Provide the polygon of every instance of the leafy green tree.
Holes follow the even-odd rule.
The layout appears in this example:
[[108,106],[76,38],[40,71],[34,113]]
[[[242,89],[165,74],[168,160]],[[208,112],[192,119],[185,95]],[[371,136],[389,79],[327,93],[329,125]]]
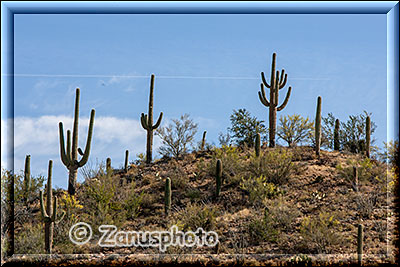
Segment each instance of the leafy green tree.
[[279,120],[279,125],[277,131],[277,135],[282,139],[287,142],[288,146],[291,147],[296,146],[296,145],[305,141],[311,137],[313,130],[313,122],[308,117],[304,119],[301,115],[295,114],[291,115],[281,116]]
[[179,157],[188,152],[189,146],[193,143],[195,134],[197,133],[198,128],[198,124],[194,123],[192,119],[190,119],[188,114],[184,114],[178,119],[172,119],[172,123],[165,127],[158,128],[156,131],[156,135],[160,137],[162,141],[162,145],[159,149],[159,153],[163,156],[170,156]]
[[253,147],[257,133],[260,133],[260,135],[266,134],[266,128],[263,122],[265,121],[259,121],[256,117],[252,117],[250,113],[245,109],[241,109],[237,110],[233,110],[233,114],[230,116],[231,126],[228,130],[232,139],[238,146],[242,146],[246,145],[249,147]]

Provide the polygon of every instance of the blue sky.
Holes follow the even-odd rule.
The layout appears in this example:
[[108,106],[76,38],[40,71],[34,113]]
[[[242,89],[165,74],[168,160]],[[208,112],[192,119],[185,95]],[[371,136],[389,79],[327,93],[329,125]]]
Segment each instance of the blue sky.
[[[31,15],[15,15],[15,92],[15,170],[22,170],[26,153],[31,155],[32,173],[45,175],[49,158],[54,161],[54,186],[67,187],[67,171],[60,161],[58,138],[58,121],[64,121],[64,129],[72,127],[75,87],[81,87],[80,116],[80,146],[85,147],[89,115],[92,108],[96,109],[94,136],[90,160],[94,163],[111,156],[114,168],[122,166],[125,149],[130,150],[130,160],[134,160],[137,154],[145,151],[145,132],[139,125],[140,112],[147,112],[150,75],[156,74],[154,104],[155,116],[164,111],[163,125],[187,112],[200,126],[196,139],[200,140],[203,130],[207,130],[207,140],[218,144],[218,132],[225,132],[230,125],[229,117],[234,109],[245,108],[253,115],[267,123],[267,110],[260,102],[257,95],[259,88],[261,70],[269,74],[272,53],[277,52],[277,68],[285,68],[288,74],[288,83],[293,89],[288,105],[278,116],[296,113],[313,118],[315,114],[316,98],[320,95],[323,100],[322,112],[325,117],[329,111],[342,120],[346,120],[349,115],[360,114],[365,110],[372,113],[372,119],[377,125],[375,137],[379,146],[386,140],[386,15]],[[287,93],[285,88],[280,95],[280,103]],[[155,147],[161,143],[156,138]],[[77,180],[83,181],[80,173]]]

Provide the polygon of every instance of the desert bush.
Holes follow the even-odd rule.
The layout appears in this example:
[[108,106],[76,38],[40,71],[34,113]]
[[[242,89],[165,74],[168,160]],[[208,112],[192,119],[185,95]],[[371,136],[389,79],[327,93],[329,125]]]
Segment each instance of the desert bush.
[[139,194],[135,192],[135,186],[136,186],[134,182],[132,182],[130,186],[125,192],[124,209],[126,213],[126,218],[129,219],[133,219],[137,217],[139,215],[141,208],[142,200],[143,202],[144,193],[143,191]]
[[190,231],[188,230],[195,231],[201,227],[203,230],[208,231],[213,230],[215,226],[216,220],[218,213],[214,207],[210,207],[205,205],[197,204],[193,204],[189,203],[185,209],[176,214],[177,218],[175,223],[181,230],[186,231]]
[[290,175],[296,170],[296,166],[292,161],[292,154],[286,150],[274,149],[265,152],[259,157],[252,156],[247,167],[247,170],[250,176],[254,176],[257,177],[262,176],[266,177],[268,183],[273,183],[279,185],[285,184],[289,179]]
[[220,131],[218,138],[219,143],[221,147],[224,146],[229,146],[231,142],[231,135],[230,137],[229,133],[224,134],[221,132]]
[[338,229],[339,221],[335,220],[333,215],[325,212],[321,212],[317,217],[308,217],[304,218],[301,224],[300,229],[300,233],[302,238],[301,242],[302,248],[306,250],[306,252],[311,253],[332,253],[335,246],[342,244],[342,238],[339,233]]
[[310,139],[314,129],[313,122],[308,117],[304,119],[301,115],[296,114],[292,115],[281,116],[279,120],[279,125],[278,125],[276,134],[282,139],[287,142],[289,147],[297,146],[297,144],[301,144]]
[[166,176],[170,178],[171,180],[171,186],[173,190],[184,190],[188,187],[189,179],[186,173],[182,167],[177,164],[172,164],[166,174]]
[[199,126],[190,119],[188,114],[183,114],[178,121],[178,119],[172,119],[172,123],[165,127],[161,127],[156,130],[156,134],[160,137],[162,141],[162,145],[159,149],[159,153],[163,156],[170,157],[168,156],[173,156],[177,158],[187,153],[189,146],[193,143],[194,137]]
[[290,231],[294,229],[294,225],[296,218],[300,217],[301,216],[301,212],[296,208],[295,208],[287,202],[285,201],[283,197],[279,197],[279,198],[265,201],[265,206],[269,208],[268,209],[274,221],[278,228],[283,230]]
[[379,184],[382,190],[382,191],[386,191],[387,175],[387,170],[386,165],[378,161],[374,161],[368,158],[356,160],[347,160],[348,167],[345,167],[340,164],[337,164],[336,167],[339,175],[349,181],[353,181],[353,166],[357,167],[358,171],[358,179],[360,183],[364,183],[369,182],[375,184]]
[[220,148],[215,148],[212,153],[212,158],[208,161],[200,160],[197,164],[197,168],[199,172],[202,176],[210,176],[214,177],[216,170],[216,163],[218,159],[222,161],[221,162],[223,167],[222,177],[222,181],[232,185],[240,183],[240,175],[243,170],[242,164],[243,158],[240,154],[239,149],[233,146],[223,146]]
[[250,203],[255,204],[260,203],[266,198],[272,198],[280,194],[280,190],[277,186],[272,183],[268,183],[266,177],[262,176],[256,177],[242,178],[242,180],[239,187],[249,193],[249,199]]
[[[364,110],[364,113],[356,115],[350,115],[348,120],[345,122],[340,122],[339,127],[339,142],[340,144],[339,149],[345,151],[353,153],[365,153],[366,125],[366,117],[372,115]],[[322,118],[323,125],[322,126],[322,139],[321,146],[328,148],[333,149],[334,139],[334,128],[336,119],[332,113],[328,113],[328,117]],[[371,119],[371,150],[377,150],[372,145],[375,141],[372,136],[376,129],[376,125]]]
[[259,121],[256,117],[252,117],[250,113],[245,109],[240,109],[238,110],[233,110],[233,114],[230,117],[231,125],[228,129],[230,135],[235,143],[239,146],[243,146],[245,145],[249,147],[253,147],[257,133],[258,133],[262,136],[266,134],[266,128],[263,123],[263,121]]
[[15,254],[45,254],[44,241],[44,225],[41,223],[37,223],[35,224],[25,224],[23,228],[15,234]]
[[366,219],[371,218],[372,213],[373,214],[374,210],[378,208],[380,200],[379,200],[382,194],[377,191],[373,191],[366,194],[358,193],[355,199],[357,210],[357,211],[360,217]]
[[257,216],[250,221],[247,225],[247,230],[249,238],[253,244],[257,245],[263,242],[276,242],[278,238],[279,231],[275,224],[274,220],[268,210],[266,208],[262,217]]

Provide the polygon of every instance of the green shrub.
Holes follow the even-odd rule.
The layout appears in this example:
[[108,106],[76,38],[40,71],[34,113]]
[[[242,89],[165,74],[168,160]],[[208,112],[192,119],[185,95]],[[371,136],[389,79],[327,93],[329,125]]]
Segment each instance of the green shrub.
[[291,204],[286,202],[282,197],[277,198],[279,199],[268,200],[266,204],[272,217],[273,218],[274,218],[275,223],[279,229],[290,231],[294,229],[294,224],[297,217],[301,216],[301,212],[296,208],[291,205]]
[[292,162],[292,153],[285,150],[274,149],[265,152],[259,157],[251,157],[250,162],[248,165],[248,171],[250,176],[257,176],[255,177],[263,176],[267,178],[267,182],[276,184],[281,185],[287,183],[289,179],[291,174],[296,171],[296,166]]
[[189,203],[185,209],[181,211],[177,214],[177,219],[175,223],[181,230],[186,231],[190,231],[188,230],[195,231],[201,227],[204,231],[209,231],[214,229],[217,215],[217,209],[203,205],[197,204],[193,204]]
[[268,183],[266,177],[261,175],[261,176],[257,177],[243,178],[240,184],[240,188],[248,192],[249,194],[249,199],[250,203],[254,203],[255,204],[260,203],[266,198],[272,198],[276,196],[281,193],[279,188],[275,185],[272,183]]
[[135,190],[135,184],[133,181],[128,191],[125,192],[125,194],[124,209],[127,215],[127,219],[133,219],[137,217],[139,215],[141,208],[142,201],[143,201],[144,194],[143,190],[140,194],[135,193],[134,188]]
[[223,183],[231,184],[231,185],[240,183],[240,175],[243,170],[242,164],[243,158],[240,154],[238,147],[228,146],[223,146],[220,148],[215,148],[212,154],[212,159],[207,162],[200,160],[197,166],[200,173],[204,176],[209,176],[214,177],[216,170],[216,163],[218,159],[222,161],[221,162],[223,167],[222,177]]
[[37,223],[35,224],[25,224],[23,228],[19,231],[15,233],[15,254],[45,254],[44,241],[44,227],[42,223]]
[[301,224],[300,229],[300,233],[302,238],[301,243],[304,249],[309,253],[332,253],[335,246],[342,244],[342,238],[339,233],[338,224],[339,226],[339,221],[335,220],[333,215],[323,212],[322,212],[316,217],[308,217],[304,218]]
[[260,218],[257,217],[250,221],[247,226],[247,230],[251,243],[258,245],[259,244],[266,241],[269,242],[276,242],[278,237],[279,231],[271,215],[268,210],[265,210],[265,211],[262,217]]
[[310,140],[313,132],[313,124],[315,123],[308,118],[303,118],[301,115],[295,114],[291,115],[281,116],[279,120],[279,124],[277,128],[277,135],[282,139],[287,142],[288,146],[291,147],[297,146],[297,144],[300,144],[308,140]]
[[230,117],[231,125],[228,129],[233,141],[239,146],[244,146],[253,147],[254,143],[257,133],[260,133],[261,136],[266,133],[266,128],[263,123],[263,121],[259,121],[256,117],[252,117],[249,112],[245,109],[239,109],[238,111],[234,110],[232,115]]

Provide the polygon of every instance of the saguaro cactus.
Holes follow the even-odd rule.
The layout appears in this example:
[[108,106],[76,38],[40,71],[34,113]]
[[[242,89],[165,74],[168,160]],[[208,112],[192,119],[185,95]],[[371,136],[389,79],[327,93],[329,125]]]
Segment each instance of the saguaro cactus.
[[352,184],[354,191],[358,192],[358,183],[359,185],[358,178],[358,168],[355,166],[353,166],[353,186]]
[[201,151],[203,151],[205,146],[206,133],[208,132],[204,131],[203,134],[201,146]]
[[369,159],[370,157],[370,143],[371,127],[371,123],[370,118],[368,115],[366,118],[366,155]]
[[339,132],[340,124],[339,119],[337,119],[335,120],[334,135],[334,149],[335,151],[339,151],[340,147],[339,136]]
[[111,158],[108,157],[106,160],[106,170],[107,174],[110,173],[111,169]]
[[126,173],[128,170],[128,166],[129,152],[127,149],[125,152],[125,158],[124,169]]
[[50,159],[48,170],[48,178],[46,187],[47,191],[47,200],[46,198],[47,207],[45,207],[43,196],[43,190],[40,191],[40,202],[41,214],[43,219],[45,223],[45,248],[47,253],[51,253],[52,251],[53,236],[54,224],[58,222],[62,219],[65,214],[65,211],[59,220],[57,220],[57,197],[54,197],[54,201],[53,199],[52,188],[52,167],[53,163]]
[[[288,102],[291,92],[291,87],[289,87],[284,102],[278,107],[279,94],[279,90],[283,89],[287,81],[287,76],[284,69],[282,69],[281,74],[279,71],[275,71],[276,63],[276,53],[273,53],[271,71],[270,84],[269,85],[262,71],[261,74],[262,81],[261,86],[261,91],[257,93],[262,104],[269,108],[269,147],[275,147],[276,120],[276,115],[277,111],[280,111],[285,108]],[[265,93],[264,86],[270,89],[270,100],[268,101]]]
[[171,208],[171,182],[170,178],[166,178],[165,189],[165,214],[168,215]]
[[260,156],[261,142],[260,133],[257,133],[255,141],[255,149],[256,157],[259,157]]
[[363,250],[363,225],[359,223],[358,228],[357,242],[357,246],[358,264],[360,265],[362,264]]
[[157,128],[158,128],[160,124],[162,119],[163,113],[161,112],[156,124],[153,125],[153,99],[154,83],[154,79],[155,77],[153,73],[151,76],[150,92],[149,101],[148,116],[141,112],[141,124],[144,129],[147,130],[147,142],[146,159],[146,163],[151,163],[152,159],[152,153],[153,135],[153,131]]
[[25,159],[24,179],[24,194],[23,199],[26,205],[28,204],[28,198],[31,185],[30,166],[30,162],[31,156],[29,155],[27,155]]
[[318,96],[317,102],[317,106],[315,122],[315,147],[316,155],[320,156],[320,151],[321,133],[321,100],[322,102],[321,96]]
[[[87,140],[85,149],[84,153],[78,146],[78,132],[79,110],[80,89],[77,87],[76,92],[75,109],[73,129],[72,138],[72,145],[71,142],[71,134],[70,130],[67,130],[67,145],[65,150],[65,146],[63,124],[61,121],[59,124],[60,146],[60,153],[62,162],[66,166],[69,171],[68,193],[71,195],[74,195],[76,190],[77,170],[86,164],[88,160],[89,156],[93,131],[94,118],[95,114],[95,110],[93,108],[91,111]],[[78,160],[78,152],[82,156],[81,160]]]
[[216,165],[216,196],[218,197],[220,193],[221,189],[222,181],[222,164],[221,160],[218,159]]

